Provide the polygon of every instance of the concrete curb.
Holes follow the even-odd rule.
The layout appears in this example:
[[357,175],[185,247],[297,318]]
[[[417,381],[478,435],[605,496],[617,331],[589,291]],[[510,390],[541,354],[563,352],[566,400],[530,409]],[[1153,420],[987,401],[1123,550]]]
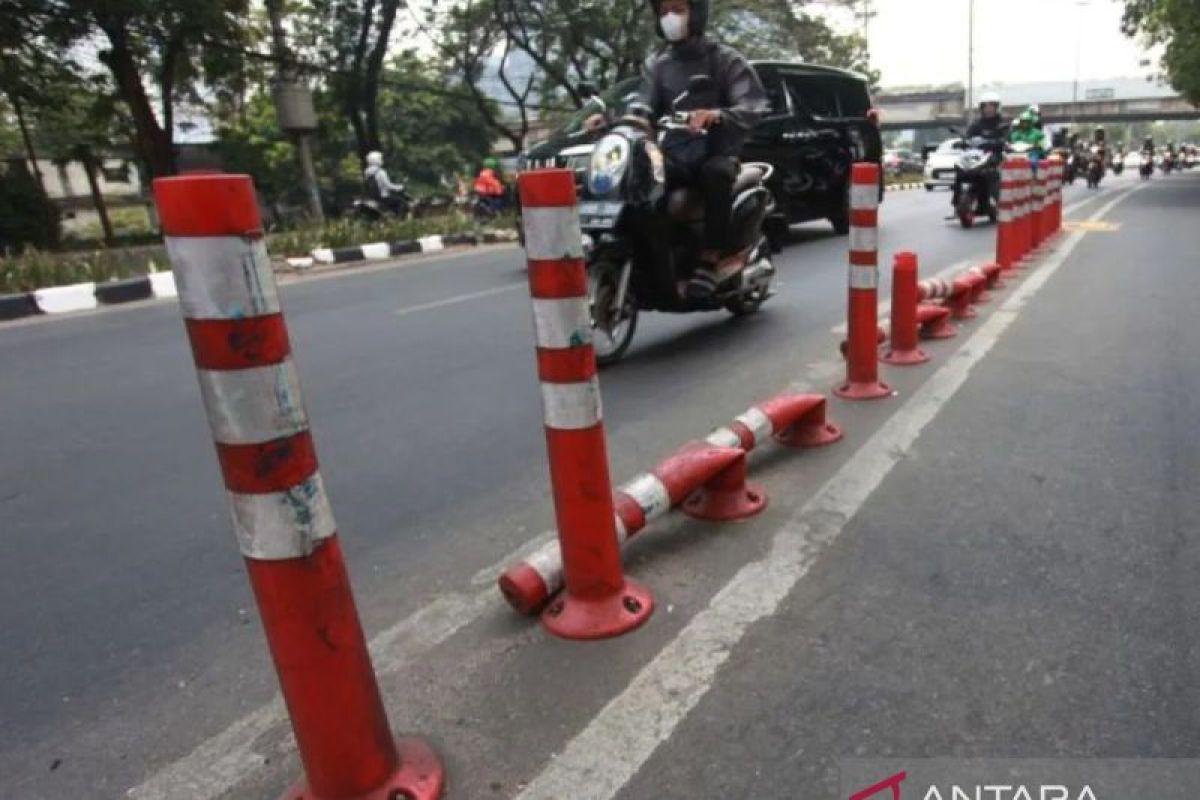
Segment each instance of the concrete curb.
[[307,269],[316,264],[336,264],[360,261],[381,260],[404,255],[438,252],[452,246],[469,246],[517,241],[517,233],[509,231],[486,231],[481,234],[467,233],[429,236],[418,239],[390,243],[384,242],[370,243],[338,249],[320,248],[312,250],[309,257],[287,259],[288,265],[298,269]]
[[896,183],[885,186],[887,191],[909,191],[924,188],[923,180],[914,182]]
[[27,293],[0,295],[0,321],[14,320],[41,314],[61,314],[94,309],[100,306],[114,305],[156,298],[177,297],[173,273],[161,272],[138,277],[96,284],[91,282],[46,288]]

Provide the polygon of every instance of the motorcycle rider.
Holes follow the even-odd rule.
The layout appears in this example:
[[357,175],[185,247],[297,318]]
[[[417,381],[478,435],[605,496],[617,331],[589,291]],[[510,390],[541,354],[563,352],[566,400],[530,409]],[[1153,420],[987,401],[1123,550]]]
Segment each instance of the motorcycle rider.
[[1004,118],[1001,112],[1001,97],[997,92],[989,91],[981,95],[978,105],[979,115],[967,129],[966,135],[968,139],[978,137],[995,140],[1004,140],[1009,124]]
[[[966,139],[981,138],[985,140],[984,148],[994,157],[999,153],[1008,134],[1010,124],[1003,116],[1001,110],[1001,97],[997,92],[989,91],[981,95],[978,106],[979,112],[978,117],[967,127]],[[988,198],[980,198],[980,204],[986,204],[992,198],[998,197],[1000,178],[999,170],[989,177]],[[956,206],[958,198],[952,195],[951,203]]]
[[504,185],[497,173],[498,163],[495,158],[488,157],[484,161],[481,169],[474,181],[473,186],[474,191],[482,203],[488,207],[493,213],[498,213],[502,208],[505,191]]
[[364,172],[364,186],[367,196],[376,201],[388,211],[398,214],[402,212],[404,204],[403,195],[405,190],[403,184],[393,184],[383,166],[383,154],[378,151],[370,151],[366,158],[367,166]]
[[673,112],[672,101],[688,89],[690,77],[707,74],[716,83],[716,95],[709,106],[689,112],[689,125],[693,131],[708,130],[707,157],[688,167],[673,165],[667,180],[674,186],[693,184],[702,190],[705,209],[704,239],[700,256],[701,264],[687,282],[686,294],[695,299],[713,294],[719,282],[718,275],[727,241],[732,204],[732,188],[739,171],[738,156],[747,132],[755,125],[766,106],[765,91],[755,71],[740,53],[705,36],[710,0],[649,0],[657,34],[668,42],[668,47],[652,64],[643,88],[642,101],[650,110],[654,120]]
[[1036,112],[1031,108],[1025,111],[1019,116],[1017,125],[1012,129],[1009,139],[1011,143],[1025,143],[1031,146],[1031,157],[1039,159],[1044,155],[1045,147],[1045,133],[1036,125],[1037,121]]

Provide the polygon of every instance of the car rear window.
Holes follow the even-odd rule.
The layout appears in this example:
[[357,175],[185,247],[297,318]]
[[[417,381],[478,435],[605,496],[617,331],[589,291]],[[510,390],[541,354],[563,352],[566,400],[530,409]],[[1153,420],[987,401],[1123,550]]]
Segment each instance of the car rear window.
[[865,118],[870,107],[870,99],[865,85],[858,80],[834,76],[791,73],[783,75],[784,82],[796,108],[815,118]]

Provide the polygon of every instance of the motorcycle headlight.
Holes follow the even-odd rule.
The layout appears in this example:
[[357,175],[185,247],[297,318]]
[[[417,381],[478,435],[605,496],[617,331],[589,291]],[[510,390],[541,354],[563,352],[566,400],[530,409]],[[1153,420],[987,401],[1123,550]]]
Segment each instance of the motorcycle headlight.
[[589,191],[596,196],[605,196],[616,187],[627,168],[630,156],[629,142],[623,136],[611,134],[602,139],[593,152],[589,169],[588,180]]
[[964,168],[971,169],[977,166],[983,162],[984,158],[983,154],[979,153],[967,153],[962,158],[962,164]]

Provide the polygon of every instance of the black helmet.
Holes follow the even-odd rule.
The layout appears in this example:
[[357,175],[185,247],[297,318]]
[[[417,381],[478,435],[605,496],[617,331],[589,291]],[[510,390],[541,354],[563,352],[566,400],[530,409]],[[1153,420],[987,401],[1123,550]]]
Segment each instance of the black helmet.
[[[709,15],[710,0],[689,0],[690,11],[689,18],[689,37],[697,37],[705,34]],[[660,38],[665,38],[659,20],[659,7],[661,0],[647,0],[655,20],[655,30]]]

